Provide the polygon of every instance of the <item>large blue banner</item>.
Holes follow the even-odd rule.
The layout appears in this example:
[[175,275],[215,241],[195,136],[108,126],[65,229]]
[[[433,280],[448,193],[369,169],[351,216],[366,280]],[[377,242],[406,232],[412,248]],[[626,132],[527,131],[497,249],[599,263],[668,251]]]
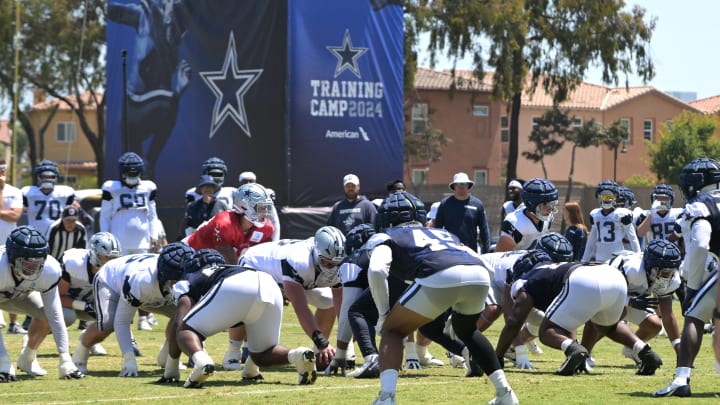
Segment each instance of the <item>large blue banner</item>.
[[362,194],[373,196],[386,195],[385,184],[390,180],[402,177],[403,145],[403,25],[401,0],[289,0],[289,107],[289,201],[292,206],[329,205],[343,197],[342,177],[349,172],[359,175]]
[[[146,176],[158,183],[158,201],[161,206],[180,206],[184,200],[184,191],[196,185],[200,175],[202,162],[213,155],[221,158],[230,166],[225,185],[236,186],[239,172],[255,171],[260,182],[275,189],[281,202],[287,199],[286,175],[287,35],[287,2],[282,0],[265,1],[245,0],[108,0],[107,52],[108,80],[106,167],[107,178],[118,178],[117,158],[126,151],[135,151],[146,160]],[[123,100],[123,49],[126,53],[127,100]]]

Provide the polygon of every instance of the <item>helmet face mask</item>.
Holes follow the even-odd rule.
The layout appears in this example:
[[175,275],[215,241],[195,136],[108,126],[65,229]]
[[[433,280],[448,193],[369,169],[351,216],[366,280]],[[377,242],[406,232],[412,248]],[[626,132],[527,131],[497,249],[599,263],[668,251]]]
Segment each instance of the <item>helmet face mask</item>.
[[682,260],[680,252],[677,246],[666,240],[660,239],[656,239],[649,242],[643,254],[643,264],[648,280],[648,287],[654,293],[661,292],[669,286],[678,270]]
[[619,196],[618,191],[618,186],[616,182],[612,180],[604,180],[597,185],[595,192],[595,196],[598,201],[599,206],[604,210],[609,210],[613,209],[618,205],[617,202]]
[[203,174],[211,176],[219,186],[223,186],[225,175],[226,177],[228,171],[226,163],[221,159],[217,157],[211,157],[202,163]]
[[45,262],[45,258],[29,257],[17,257],[12,265],[14,275],[15,273],[16,278],[31,281],[37,280],[41,274]]
[[45,160],[38,163],[33,172],[36,182],[37,186],[41,189],[48,190],[52,190],[57,183],[60,175],[59,170],[56,164],[52,161],[48,160]]
[[690,200],[699,194],[713,193],[720,188],[720,163],[710,158],[699,158],[694,160],[685,166],[682,171],[679,178],[679,185],[686,200]]
[[118,160],[121,179],[125,184],[132,187],[138,185],[140,182],[142,174],[144,170],[144,161],[140,156],[133,152],[126,152]]
[[233,193],[233,209],[237,212],[244,214],[245,218],[252,222],[254,226],[259,228],[265,226],[265,222],[267,218],[271,217],[274,205],[265,188],[261,185],[257,183],[248,183],[241,186],[238,190]]
[[559,194],[555,185],[551,182],[545,179],[539,178],[534,178],[523,184],[522,196],[523,202],[529,211],[542,221],[547,221],[552,219],[557,212],[557,207]]

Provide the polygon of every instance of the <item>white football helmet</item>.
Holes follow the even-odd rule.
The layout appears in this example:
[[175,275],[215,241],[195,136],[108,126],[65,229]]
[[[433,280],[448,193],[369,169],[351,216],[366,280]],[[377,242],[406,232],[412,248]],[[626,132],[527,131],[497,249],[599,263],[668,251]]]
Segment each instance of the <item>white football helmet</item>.
[[248,183],[239,187],[233,194],[233,209],[237,212],[241,213],[257,227],[263,227],[265,224],[265,219],[271,216],[273,209],[273,202],[265,188],[261,185],[257,183]]
[[108,232],[97,232],[90,238],[88,251],[90,255],[89,260],[92,265],[96,267],[99,267],[105,263],[101,262],[101,258],[108,258],[105,261],[121,256],[121,250],[119,242],[115,236]]
[[314,242],[313,257],[323,276],[329,278],[333,278],[337,273],[337,269],[340,263],[346,257],[345,248],[345,237],[339,229],[331,226],[324,226],[317,231],[314,237]]

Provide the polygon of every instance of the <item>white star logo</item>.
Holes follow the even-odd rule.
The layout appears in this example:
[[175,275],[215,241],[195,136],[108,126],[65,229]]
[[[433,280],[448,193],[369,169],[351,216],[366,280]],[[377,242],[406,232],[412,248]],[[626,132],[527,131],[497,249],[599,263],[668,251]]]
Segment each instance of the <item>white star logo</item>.
[[211,139],[227,117],[231,118],[249,138],[251,134],[244,103],[244,97],[263,72],[263,69],[240,70],[237,66],[237,53],[235,43],[234,34],[231,30],[224,62],[220,71],[200,72],[199,74],[212,92],[216,97],[212,118],[210,134]]
[[356,48],[353,47],[349,31],[346,29],[344,36],[343,44],[340,46],[328,46],[326,47],[332,54],[338,58],[334,77],[338,77],[344,70],[349,69],[356,77],[361,78],[361,75],[356,61],[369,49],[360,47]]

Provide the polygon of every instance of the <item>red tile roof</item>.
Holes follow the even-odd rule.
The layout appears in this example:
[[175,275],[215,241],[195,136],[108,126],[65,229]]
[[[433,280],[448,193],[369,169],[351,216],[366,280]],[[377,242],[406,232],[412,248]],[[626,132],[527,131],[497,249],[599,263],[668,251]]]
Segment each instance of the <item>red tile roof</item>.
[[702,99],[693,101],[689,103],[692,106],[705,113],[711,114],[720,112],[720,95],[717,95]]
[[[33,110],[44,110],[49,109],[57,105],[60,110],[70,110],[70,107],[64,102],[58,99],[52,98],[37,103],[33,105]],[[83,103],[88,109],[92,109],[96,107],[96,105],[92,97],[92,92],[87,91],[80,94],[80,99]],[[77,100],[75,95],[70,95],[66,97],[73,105],[77,106]],[[95,94],[98,100],[101,100],[103,96],[103,92],[96,92]]]
[[[449,90],[453,82],[453,78],[450,71],[444,71],[440,72],[425,68],[418,67],[416,72],[415,81],[415,88],[427,90]],[[492,88],[491,75],[486,74],[481,84],[469,71],[456,71],[456,75],[455,80],[457,89],[467,91],[473,90],[489,92]]]

